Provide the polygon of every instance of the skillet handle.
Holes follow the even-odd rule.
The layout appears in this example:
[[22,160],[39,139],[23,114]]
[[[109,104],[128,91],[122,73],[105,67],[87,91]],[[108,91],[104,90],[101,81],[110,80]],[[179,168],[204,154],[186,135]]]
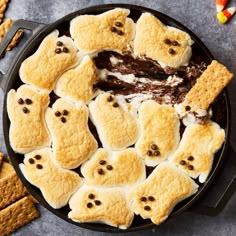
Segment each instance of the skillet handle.
[[[199,200],[194,206],[190,207],[189,211],[192,212],[199,214],[210,216],[216,216],[221,213],[232,196],[235,192],[236,188],[236,153],[231,146],[227,157],[226,158],[224,165],[221,169],[216,178],[212,183],[210,188],[207,191],[205,195],[201,198]],[[223,194],[220,190],[219,192],[219,187],[223,188]]]
[[[40,23],[24,20],[20,19],[20,20],[15,21],[5,36],[2,40],[0,44],[0,57],[5,51],[5,50],[19,29],[21,29],[30,30],[32,33],[25,43],[29,43],[29,42],[33,37],[36,33],[38,33],[41,29],[45,27],[45,25]],[[4,77],[7,77],[8,73],[8,70],[4,75],[0,70],[0,86],[4,92],[5,90],[7,79]]]

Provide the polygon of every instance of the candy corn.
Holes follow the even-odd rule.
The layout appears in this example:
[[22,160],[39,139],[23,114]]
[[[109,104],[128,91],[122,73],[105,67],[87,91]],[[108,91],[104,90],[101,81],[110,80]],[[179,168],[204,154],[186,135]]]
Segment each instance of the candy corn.
[[232,16],[235,12],[236,11],[236,7],[232,7],[230,8],[223,10],[225,11],[219,12],[217,14],[217,18],[220,23],[225,24]]
[[216,6],[217,12],[221,12],[224,8],[226,5],[228,1],[229,0],[216,0]]

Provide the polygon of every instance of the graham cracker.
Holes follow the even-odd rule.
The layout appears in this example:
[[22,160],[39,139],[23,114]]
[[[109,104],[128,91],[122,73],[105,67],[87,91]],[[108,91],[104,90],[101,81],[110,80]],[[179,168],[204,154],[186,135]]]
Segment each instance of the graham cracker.
[[13,202],[14,202],[27,194],[27,190],[26,189],[16,174],[15,170],[13,168],[9,163],[3,162],[2,167],[0,173],[0,209],[2,209],[7,206]]
[[193,86],[186,96],[185,101],[187,105],[199,108],[205,110],[207,110],[210,105],[223,89],[232,79],[233,75],[226,67],[215,60],[213,60],[209,66],[207,68],[197,80],[196,84]]
[[34,203],[40,203],[30,194],[28,194],[27,197]]
[[[12,19],[9,18],[5,20],[0,26],[0,43],[12,25],[13,23]],[[18,30],[17,32],[10,43],[6,49],[6,51],[10,51],[13,47],[15,47],[19,41],[23,33],[23,30]]]
[[8,6],[9,0],[0,0],[0,23],[1,23],[4,17],[5,13],[6,10]]
[[28,223],[34,219],[39,217],[39,213],[33,202],[27,197],[23,197],[23,198],[14,203],[10,205],[6,208],[0,211],[0,235],[2,236],[7,235],[19,228]]

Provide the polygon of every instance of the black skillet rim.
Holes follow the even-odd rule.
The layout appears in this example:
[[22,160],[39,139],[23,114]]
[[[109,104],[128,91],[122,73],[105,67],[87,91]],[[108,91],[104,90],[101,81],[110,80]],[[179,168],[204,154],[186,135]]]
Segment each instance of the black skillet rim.
[[[66,221],[86,229],[103,232],[109,232],[113,233],[124,232],[139,231],[156,226],[145,219],[144,224],[136,226],[123,230],[109,226],[91,223],[77,223],[71,220],[59,209],[54,209],[49,206],[38,189],[30,184],[25,178],[18,167],[19,161],[16,156],[17,156],[11,148],[9,142],[9,124],[10,124],[7,113],[6,104],[6,98],[9,90],[14,87],[15,80],[18,76],[18,73],[21,62],[32,53],[32,49],[37,48],[42,39],[50,32],[66,22],[67,22],[76,16],[84,14],[99,14],[108,10],[118,7],[130,9],[131,12],[139,12],[140,15],[143,12],[149,12],[157,17],[166,24],[176,27],[190,34],[191,38],[199,45],[210,61],[214,59],[211,53],[199,38],[191,31],[179,22],[160,12],[141,6],[126,4],[107,4],[103,5],[99,5],[86,8],[77,11],[65,16],[53,23],[45,26],[42,30],[33,37],[28,44],[23,47],[10,67],[4,96],[3,115],[3,125],[5,142],[8,154],[17,173],[17,174],[31,194],[46,208],[51,212]],[[188,209],[191,205],[195,203],[199,197],[203,194],[212,182],[224,160],[229,144],[230,118],[230,106],[227,88],[222,93],[225,102],[226,110],[226,122],[225,126],[226,140],[222,147],[218,152],[218,160],[211,172],[207,180],[194,196],[188,199],[184,206],[177,210],[174,209],[167,220]]]

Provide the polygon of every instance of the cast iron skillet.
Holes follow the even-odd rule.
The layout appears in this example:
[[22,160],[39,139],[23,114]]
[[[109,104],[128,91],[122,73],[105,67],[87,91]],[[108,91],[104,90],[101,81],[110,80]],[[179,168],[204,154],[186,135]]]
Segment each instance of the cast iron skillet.
[[[208,65],[213,59],[213,57],[209,51],[196,35],[181,24],[168,16],[156,11],[146,8],[138,6],[126,4],[111,4],[107,5],[102,5],[86,8],[75,12],[64,17],[52,24],[48,25],[39,24],[39,23],[22,20],[17,20],[11,29],[1,43],[0,50],[0,55],[1,55],[13,36],[19,28],[23,29],[32,30],[32,35],[21,49],[5,75],[0,76],[1,79],[0,84],[4,94],[3,121],[5,143],[8,154],[18,175],[28,190],[43,206],[56,215],[65,220],[78,226],[97,231],[112,232],[125,232],[122,230],[105,225],[97,224],[76,223],[67,218],[67,214],[69,210],[68,206],[56,210],[51,207],[44,199],[39,189],[30,184],[23,176],[19,168],[19,163],[21,163],[23,159],[23,155],[16,154],[12,149],[9,143],[9,128],[10,124],[7,113],[6,103],[6,99],[8,91],[13,88],[16,89],[22,84],[19,77],[18,72],[22,61],[35,52],[41,42],[45,36],[55,29],[59,29],[60,34],[68,34],[69,23],[71,19],[79,15],[86,14],[99,14],[117,7],[129,8],[131,12],[129,17],[131,17],[135,22],[143,12],[149,12],[159,18],[165,24],[176,27],[190,34],[191,38],[195,41],[193,49],[200,54]],[[184,211],[194,204],[205,191],[212,182],[227,155],[227,151],[229,143],[230,119],[230,105],[227,91],[225,89],[218,98],[216,103],[213,107],[219,112],[219,108],[223,109],[218,122],[221,127],[225,129],[226,139],[222,147],[215,156],[212,170],[206,182],[200,185],[199,191],[193,196],[178,204],[174,209],[168,218],[175,216]],[[136,216],[132,225],[126,232],[131,231],[138,231],[153,226],[152,221],[142,219],[138,216]],[[235,176],[231,184],[235,183]],[[231,194],[232,192],[232,185],[231,187]]]

